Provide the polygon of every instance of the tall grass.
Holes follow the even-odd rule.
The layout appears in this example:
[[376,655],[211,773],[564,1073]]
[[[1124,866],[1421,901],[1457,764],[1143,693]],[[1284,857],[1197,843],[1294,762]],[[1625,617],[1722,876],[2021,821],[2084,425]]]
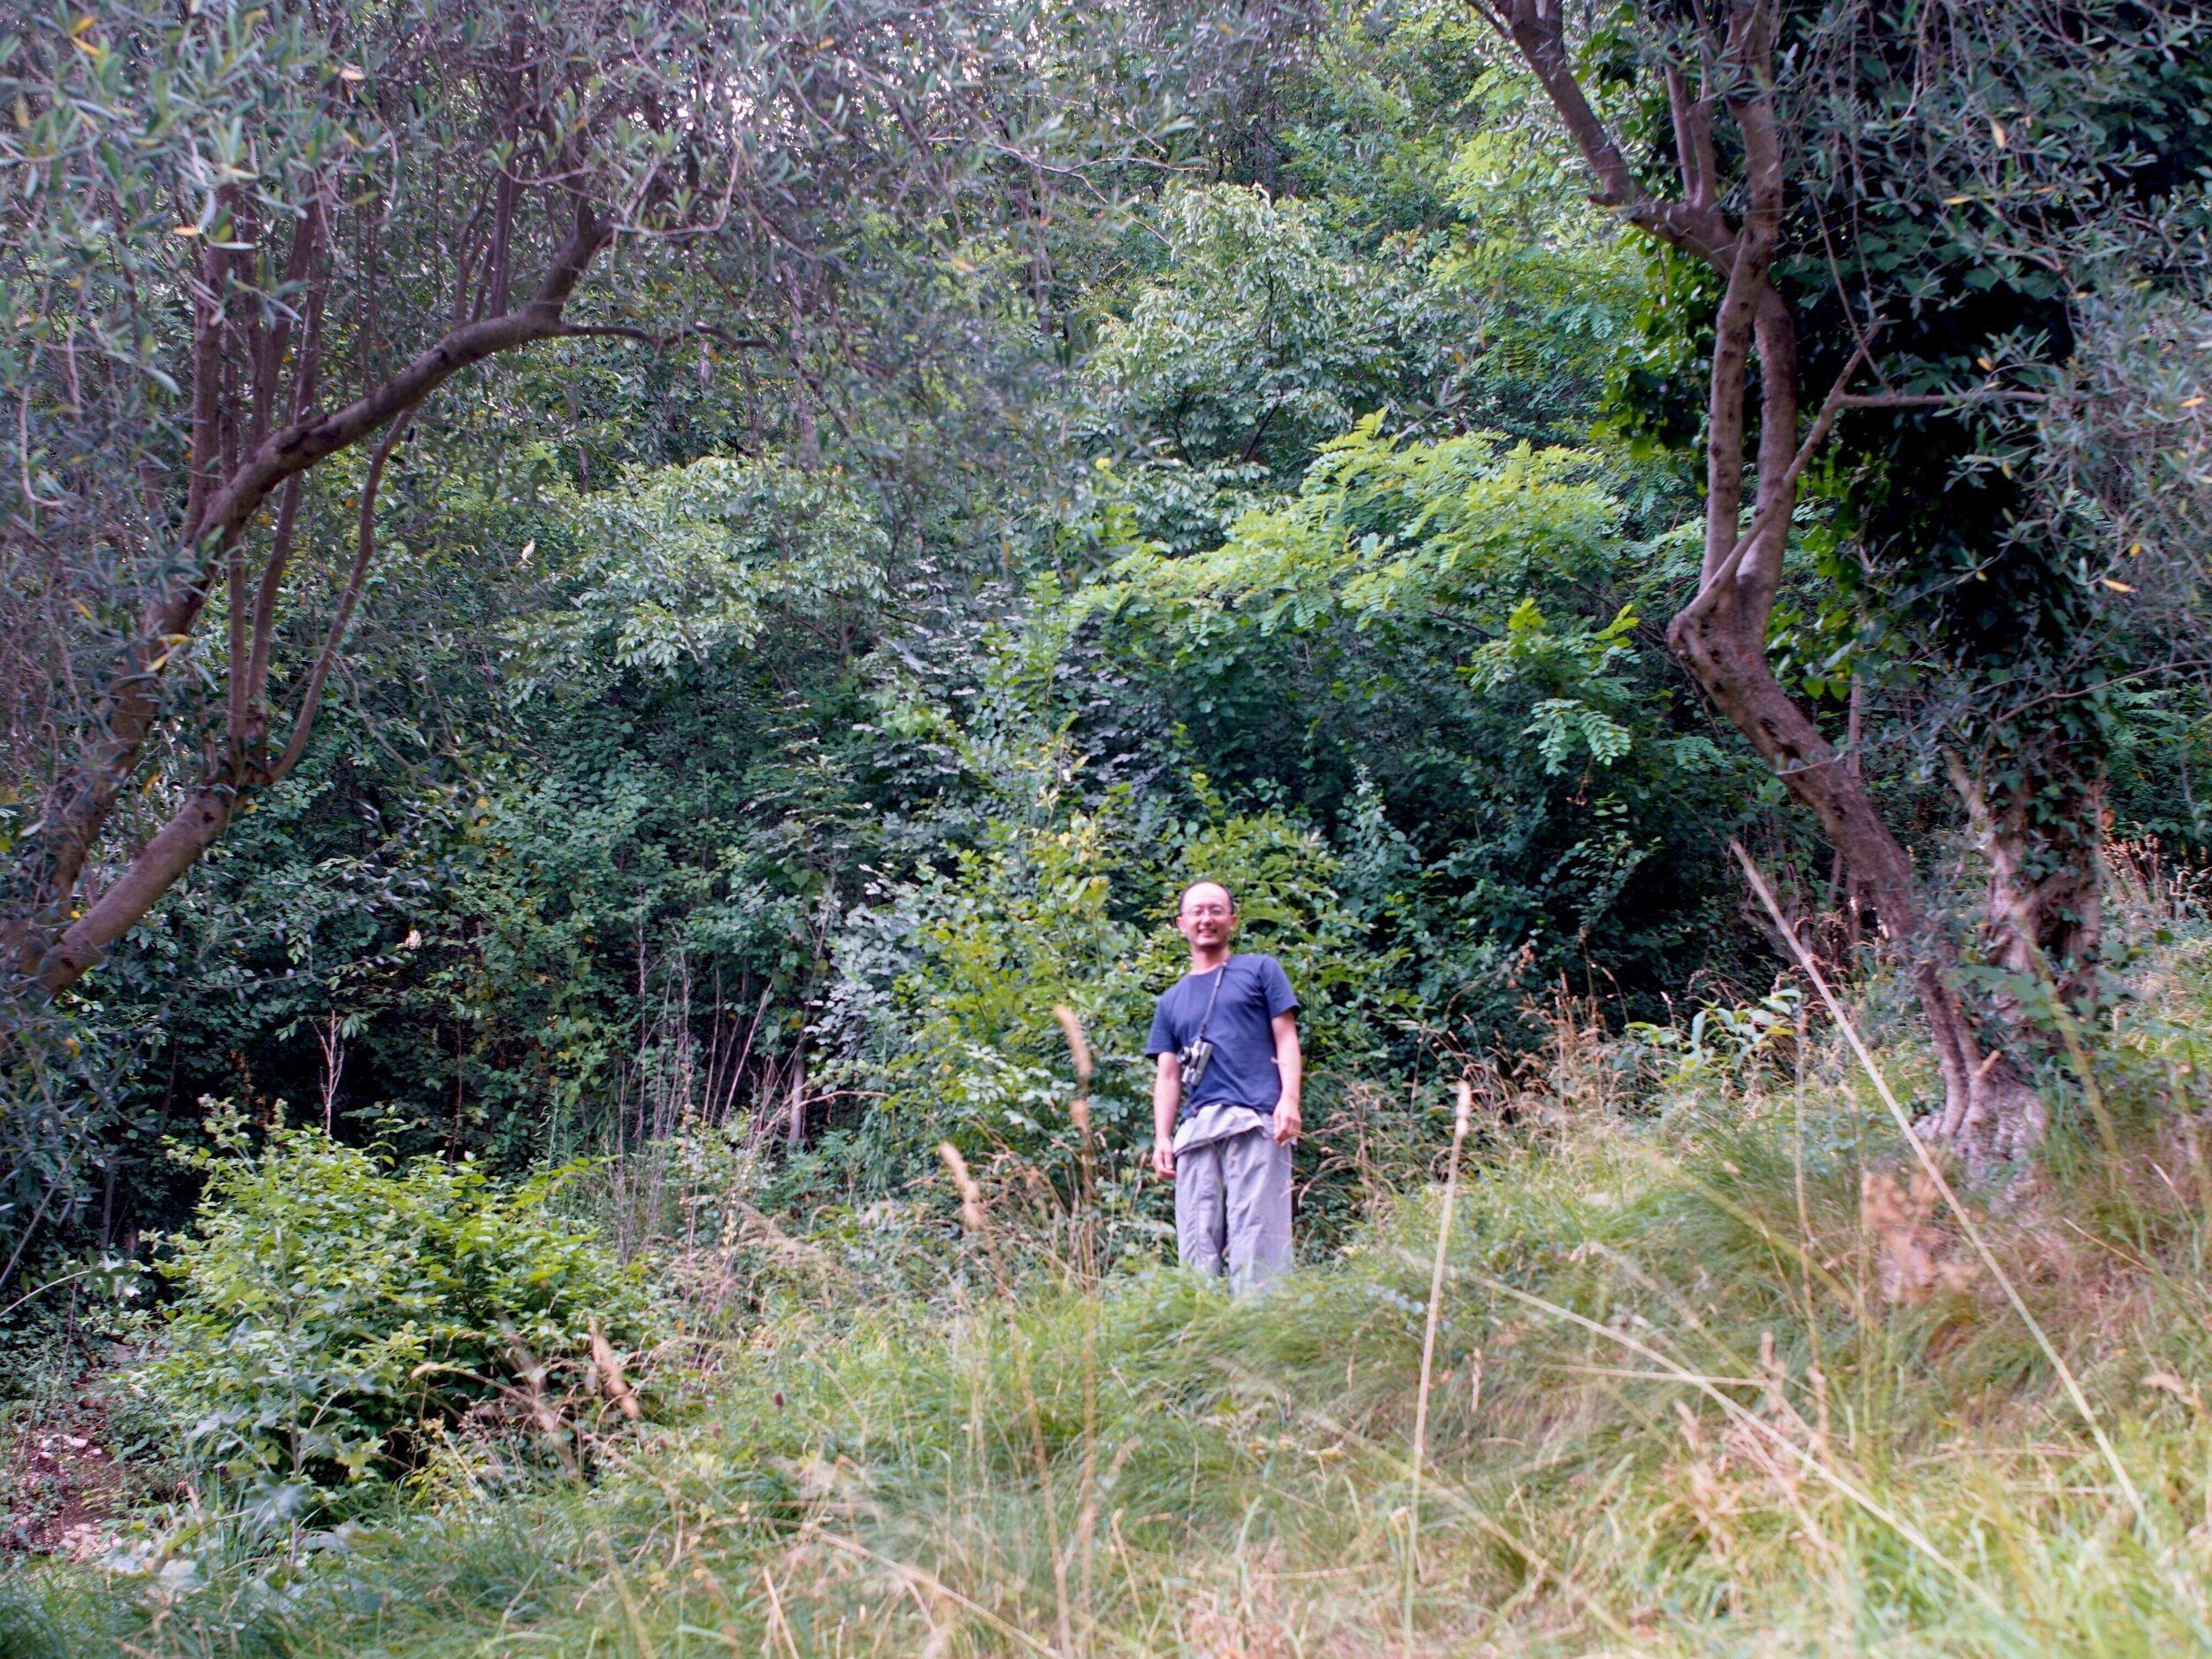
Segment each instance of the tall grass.
[[[2056,1139],[2044,1173],[2026,1187],[1964,1197],[1986,1255],[1970,1247],[1841,1042],[1816,1041],[1755,1081],[1704,1079],[1654,1116],[1607,1094],[1604,1056],[1555,1055],[1563,1087],[1473,1139],[1440,1254],[1439,1193],[1415,1189],[1388,1202],[1341,1258],[1240,1302],[1166,1270],[1051,1272],[1015,1245],[1012,1196],[986,1189],[935,1292],[888,1297],[816,1271],[724,1358],[710,1402],[596,1485],[450,1499],[298,1569],[127,1578],[45,1569],[0,1590],[0,1654],[768,1655],[2179,1655],[2212,1652],[2212,1313],[2203,1274],[2212,1185],[2200,1032],[2212,1031],[2212,944],[2177,918],[2145,961],[2147,995],[2099,1031],[2088,1077],[2053,1076]],[[1916,1056],[1892,1046],[1873,1057],[1902,1087],[1923,1073]],[[2086,1106],[2093,1084],[2117,1141],[2116,1163]]]

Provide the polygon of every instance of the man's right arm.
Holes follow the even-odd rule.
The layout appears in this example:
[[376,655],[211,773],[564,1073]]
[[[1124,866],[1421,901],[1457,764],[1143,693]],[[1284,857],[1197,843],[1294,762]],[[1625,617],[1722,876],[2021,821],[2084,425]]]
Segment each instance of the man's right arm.
[[1175,1125],[1181,1097],[1180,1064],[1178,1054],[1171,1049],[1158,1054],[1153,1100],[1156,1136],[1152,1155],[1152,1168],[1160,1178],[1172,1181],[1175,1176],[1175,1159],[1172,1146]]

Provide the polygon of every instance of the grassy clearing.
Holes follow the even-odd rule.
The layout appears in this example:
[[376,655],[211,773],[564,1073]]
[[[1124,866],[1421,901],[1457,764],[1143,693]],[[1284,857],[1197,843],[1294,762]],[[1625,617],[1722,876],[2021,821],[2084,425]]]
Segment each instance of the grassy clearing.
[[[1708,1081],[1632,1122],[1577,1082],[1602,1074],[1586,1053],[1555,1050],[1548,1084],[1470,1163],[1447,1261],[1417,1534],[1408,1461],[1438,1212],[1432,1191],[1389,1202],[1343,1258],[1243,1304],[1164,1271],[997,1283],[977,1240],[935,1297],[793,1296],[726,1358],[709,1403],[589,1487],[482,1494],[457,1472],[414,1514],[295,1568],[119,1576],[46,1568],[0,1589],[0,1654],[808,1655],[1018,1654],[2112,1655],[2212,1653],[2211,1122],[2197,1126],[2212,1008],[2212,943],[2195,932],[2158,948],[2137,1003],[2099,1037],[2097,1104],[2069,1107],[2046,1176],[1978,1219],[1990,1250],[2057,1347],[2110,1443],[2105,1454],[2034,1339],[1912,1169],[1839,1043],[1749,1090]],[[1909,1081],[1913,1056],[1893,1047],[1884,1062]]]

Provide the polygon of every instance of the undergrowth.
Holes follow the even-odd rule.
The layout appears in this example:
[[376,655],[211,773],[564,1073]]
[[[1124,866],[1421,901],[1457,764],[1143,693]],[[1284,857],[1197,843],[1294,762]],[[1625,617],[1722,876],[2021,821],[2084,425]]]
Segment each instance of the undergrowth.
[[[280,1559],[228,1555],[186,1528],[150,1539],[130,1571],[52,1567],[19,1572],[0,1590],[0,1654],[711,1655],[2114,1655],[2212,1653],[2212,1302],[2203,1277],[2212,1204],[2212,1118],[2202,1117],[2212,944],[2197,926],[2165,929],[2082,1072],[2052,1071],[2055,1139],[2039,1174],[2005,1191],[1969,1195],[1983,1249],[1964,1238],[1842,1043],[1824,1035],[1729,1075],[1683,1074],[1660,1110],[1624,1111],[1586,1026],[1563,1018],[1549,1064],[1498,1095],[1462,1176],[1445,1263],[1417,1512],[1409,1453],[1441,1196],[1434,1186],[1376,1193],[1348,1249],[1243,1302],[1161,1268],[1084,1271],[1083,1221],[1025,1233],[1019,1182],[1001,1182],[925,1288],[911,1266],[879,1281],[784,1234],[717,1351],[708,1387],[678,1424],[614,1448],[601,1480],[493,1487],[459,1460],[427,1476],[411,1512]],[[1904,1081],[1924,1064],[1894,1043],[1879,1058]]]

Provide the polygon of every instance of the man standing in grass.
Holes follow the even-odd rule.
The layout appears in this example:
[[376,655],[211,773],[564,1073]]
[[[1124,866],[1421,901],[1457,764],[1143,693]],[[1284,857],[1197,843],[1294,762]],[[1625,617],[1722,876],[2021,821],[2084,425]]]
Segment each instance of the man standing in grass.
[[1176,925],[1190,946],[1190,973],[1158,999],[1146,1052],[1156,1056],[1154,1171],[1174,1184],[1179,1259],[1185,1265],[1217,1277],[1225,1271],[1239,1292],[1249,1290],[1287,1269],[1291,1259],[1291,1148],[1301,1133],[1302,1058],[1295,1018],[1298,1002],[1280,965],[1269,955],[1236,955],[1230,947],[1237,921],[1233,897],[1221,883],[1200,880],[1180,895]]

